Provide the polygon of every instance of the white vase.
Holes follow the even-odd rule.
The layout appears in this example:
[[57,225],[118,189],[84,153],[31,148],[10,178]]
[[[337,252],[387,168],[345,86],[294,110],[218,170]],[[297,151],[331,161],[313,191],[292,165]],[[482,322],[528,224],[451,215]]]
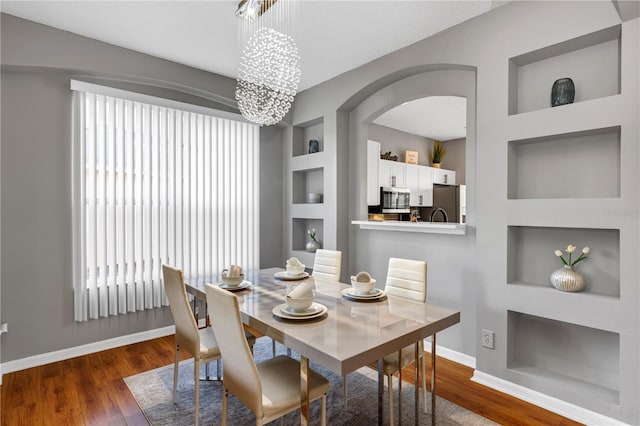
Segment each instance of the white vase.
[[577,292],[583,290],[585,286],[583,276],[572,268],[571,266],[565,265],[564,267],[555,271],[551,274],[550,281],[554,288],[562,291],[573,292]]
[[320,248],[320,244],[315,240],[313,239],[311,239],[307,242],[306,247],[306,251],[314,253],[316,252],[316,250]]

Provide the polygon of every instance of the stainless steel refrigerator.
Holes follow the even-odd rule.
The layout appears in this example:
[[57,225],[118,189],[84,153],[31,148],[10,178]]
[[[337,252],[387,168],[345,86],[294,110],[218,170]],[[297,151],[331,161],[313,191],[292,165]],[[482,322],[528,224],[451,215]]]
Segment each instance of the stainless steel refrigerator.
[[447,185],[433,184],[433,207],[424,208],[421,214],[423,220],[426,221],[441,222],[458,223],[461,221],[460,216],[460,189],[459,185]]

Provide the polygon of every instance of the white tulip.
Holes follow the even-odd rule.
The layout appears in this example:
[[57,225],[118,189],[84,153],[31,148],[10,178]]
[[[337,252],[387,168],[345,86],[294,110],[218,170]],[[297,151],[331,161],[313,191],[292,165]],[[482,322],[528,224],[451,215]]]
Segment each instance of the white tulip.
[[590,249],[589,247],[585,247],[582,249],[582,253],[586,255],[590,253]]
[[575,252],[576,246],[570,244],[566,249],[566,252],[571,253]]
[[555,255],[559,257],[563,256],[562,255],[562,251],[560,250],[555,250]]

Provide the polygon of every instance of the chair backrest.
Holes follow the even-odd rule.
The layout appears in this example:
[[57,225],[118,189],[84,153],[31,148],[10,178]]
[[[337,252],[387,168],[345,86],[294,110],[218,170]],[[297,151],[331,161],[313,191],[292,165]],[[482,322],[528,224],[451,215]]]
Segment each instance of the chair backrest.
[[262,395],[262,387],[260,377],[247,341],[241,319],[237,297],[232,293],[210,284],[205,285],[209,316],[212,323],[214,334],[220,350],[224,368],[224,387],[230,391],[259,418],[263,418]]
[[427,262],[395,258],[390,258],[388,268],[387,279],[385,287],[385,292],[390,295],[424,303],[426,299],[427,283],[426,279],[427,275]]
[[169,302],[171,311],[175,326],[176,344],[187,351],[194,356],[200,353],[200,336],[198,331],[198,327],[189,304],[182,271],[166,265],[162,265],[165,291]]
[[318,249],[315,254],[315,260],[312,275],[317,279],[329,281],[339,281],[341,272],[341,259],[342,255],[341,251],[328,250],[324,249]]

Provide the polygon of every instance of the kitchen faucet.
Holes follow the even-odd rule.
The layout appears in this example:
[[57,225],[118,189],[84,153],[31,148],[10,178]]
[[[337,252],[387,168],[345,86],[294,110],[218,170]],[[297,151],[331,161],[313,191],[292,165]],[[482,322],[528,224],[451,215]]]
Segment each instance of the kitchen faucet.
[[436,213],[441,212],[443,216],[444,220],[444,222],[448,223],[448,216],[446,212],[443,208],[436,208],[436,209],[432,211],[430,217],[430,221],[433,222],[434,217]]

